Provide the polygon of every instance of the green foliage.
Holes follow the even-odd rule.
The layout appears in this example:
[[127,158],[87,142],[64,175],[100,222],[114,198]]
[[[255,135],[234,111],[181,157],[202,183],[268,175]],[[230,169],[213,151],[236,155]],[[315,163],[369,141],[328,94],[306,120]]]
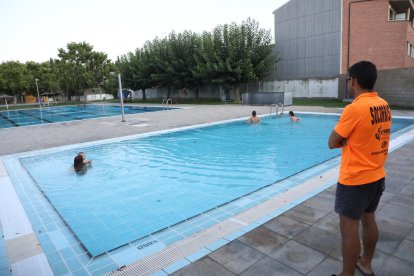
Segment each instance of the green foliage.
[[111,67],[111,63],[106,54],[101,52],[97,52],[93,50],[93,46],[85,42],[77,43],[72,42],[67,44],[67,49],[59,48],[58,51],[58,59],[54,61],[58,73],[60,86],[65,91],[68,98],[73,95],[82,95],[85,90],[94,88],[103,83],[106,77],[108,78]]
[[[28,74],[26,65],[17,61],[8,61],[10,62],[5,62],[0,65],[0,94],[6,94],[12,96],[19,96],[25,94],[29,89],[31,85],[31,80]],[[32,79],[33,83],[34,85],[34,79]]]
[[146,43],[144,47],[121,57],[117,65],[124,79],[132,89],[144,89],[156,86],[177,89],[186,88],[195,89],[198,97],[198,91],[202,86],[212,84],[235,88],[235,101],[239,100],[239,91],[241,83],[263,80],[277,61],[273,53],[273,47],[269,30],[260,29],[258,22],[249,18],[240,25],[234,23],[217,26],[212,32],[205,32],[201,35],[188,31],[177,34],[173,32],[167,37],[162,39],[158,38]]
[[249,18],[240,25],[234,23],[217,26],[212,33],[204,33],[202,40],[202,47],[198,57],[198,63],[194,73],[201,78],[208,79],[211,83],[223,85],[234,86],[235,90],[235,101],[238,102],[240,97],[239,91],[241,83],[257,81],[264,79],[270,70],[277,61],[273,53],[273,47],[269,30],[260,29],[258,22]]
[[155,56],[151,54],[151,49],[147,42],[143,49],[138,49],[134,52],[129,52],[128,54],[121,56],[119,60],[116,62],[116,66],[121,74],[124,86],[136,90],[143,89],[143,97],[145,101],[146,99],[145,89],[155,86],[155,81],[153,81],[152,74],[155,73],[153,66]]

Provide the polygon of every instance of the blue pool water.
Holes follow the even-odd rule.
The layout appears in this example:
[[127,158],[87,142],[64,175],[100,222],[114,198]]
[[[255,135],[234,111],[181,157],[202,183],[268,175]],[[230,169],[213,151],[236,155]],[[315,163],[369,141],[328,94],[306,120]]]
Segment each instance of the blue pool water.
[[[69,121],[103,117],[121,115],[121,110],[120,106],[100,105],[89,105],[83,106],[78,106],[46,107],[40,108],[19,110],[5,111],[0,111],[0,128],[8,128],[22,126]],[[132,114],[164,110],[162,107],[147,107],[125,106],[124,110],[125,114]]]
[[[290,123],[287,118],[264,118],[260,125],[248,125],[243,121],[141,138],[36,156],[20,159],[23,165],[30,174],[41,190],[92,256],[96,256],[153,233],[235,199],[341,154],[339,150],[328,150],[327,145],[327,138],[339,118],[336,116],[303,115],[301,123]],[[70,170],[71,163],[78,151],[84,151],[93,162],[93,167],[88,170],[86,174],[76,174]],[[413,123],[411,121],[395,119],[393,123],[393,132]]]

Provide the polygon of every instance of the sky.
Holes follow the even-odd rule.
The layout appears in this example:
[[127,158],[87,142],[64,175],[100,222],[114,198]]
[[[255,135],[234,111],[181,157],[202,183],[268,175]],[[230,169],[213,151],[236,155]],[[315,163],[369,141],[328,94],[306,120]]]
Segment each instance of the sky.
[[58,48],[65,48],[69,42],[80,42],[85,41],[94,46],[94,50],[107,53],[109,58],[114,61],[119,56],[143,46],[145,41],[167,36],[171,31],[181,32],[185,30],[190,30],[196,32],[211,31],[216,25],[234,22],[240,23],[249,17],[259,21],[260,27],[271,30],[272,38],[274,34],[274,22],[273,11],[290,0],[200,0],[117,0],[113,1],[99,0],[0,0],[0,62],[13,60],[22,62],[31,61],[41,62],[47,61],[51,58],[57,58]]

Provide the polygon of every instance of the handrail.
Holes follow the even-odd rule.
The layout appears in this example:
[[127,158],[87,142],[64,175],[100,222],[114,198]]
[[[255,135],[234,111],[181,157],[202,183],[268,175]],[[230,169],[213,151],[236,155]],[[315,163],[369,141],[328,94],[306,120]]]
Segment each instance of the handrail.
[[173,105],[172,99],[168,98],[170,99],[166,99],[164,98],[162,102],[162,107],[166,108],[167,109],[171,109]]
[[282,103],[278,103],[277,106],[282,108],[282,110],[280,114],[278,115],[280,116],[284,114],[284,105]]
[[[273,107],[275,107],[275,112],[277,109],[277,104],[271,104],[270,107],[270,116],[271,118],[272,114]],[[277,112],[276,113],[277,115]]]
[[[279,104],[274,104],[270,105],[270,118],[272,115],[273,106],[275,109],[275,115],[280,116],[282,116],[284,113],[284,105],[281,103],[277,103]],[[282,110],[279,114],[279,107],[283,108],[282,109]]]

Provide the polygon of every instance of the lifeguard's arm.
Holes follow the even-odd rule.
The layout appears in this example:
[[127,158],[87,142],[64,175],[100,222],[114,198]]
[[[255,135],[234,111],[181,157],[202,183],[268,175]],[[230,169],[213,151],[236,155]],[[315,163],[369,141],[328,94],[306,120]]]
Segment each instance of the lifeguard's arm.
[[346,138],[345,138],[340,135],[334,130],[333,129],[329,138],[328,145],[330,149],[339,148],[344,146],[348,143],[347,142]]

